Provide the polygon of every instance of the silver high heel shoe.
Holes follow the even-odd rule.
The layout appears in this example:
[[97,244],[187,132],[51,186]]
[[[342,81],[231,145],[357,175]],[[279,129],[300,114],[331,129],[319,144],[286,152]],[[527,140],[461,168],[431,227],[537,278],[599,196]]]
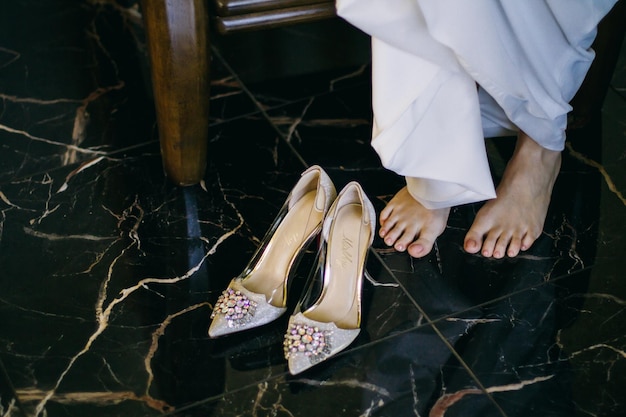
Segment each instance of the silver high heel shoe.
[[361,318],[361,291],[367,253],[373,241],[376,220],[374,208],[359,184],[351,181],[339,194],[329,211],[323,225],[321,246],[319,250],[316,266],[311,277],[311,284],[321,285],[321,294],[308,308],[304,306],[309,298],[313,298],[314,286],[311,285],[307,294],[299,304],[290,319],[284,342],[284,350],[290,373],[295,375],[325,360],[346,348],[354,341],[360,332]]
[[287,285],[302,251],[321,229],[323,220],[336,195],[335,187],[326,172],[320,166],[312,166],[304,172],[291,192],[251,260],[242,273],[231,281],[227,289],[218,298],[211,316],[212,322],[208,332],[210,337],[216,337],[260,326],[276,319],[286,311]]

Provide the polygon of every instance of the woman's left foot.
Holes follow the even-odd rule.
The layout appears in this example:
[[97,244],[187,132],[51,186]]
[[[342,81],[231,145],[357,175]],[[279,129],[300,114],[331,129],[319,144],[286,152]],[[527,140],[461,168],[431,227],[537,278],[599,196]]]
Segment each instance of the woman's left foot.
[[480,209],[465,238],[464,249],[469,253],[480,253],[486,257],[502,258],[506,256],[514,257],[531,246],[542,232],[554,184],[559,172],[561,160],[561,153],[543,148],[526,134],[520,132],[514,153],[506,168],[502,179],[496,191],[497,198],[489,201]]
[[428,209],[412,197],[405,186],[397,193],[382,211],[380,215],[380,229],[379,234],[388,246],[392,246],[399,252],[407,251],[412,257],[421,258],[430,253],[437,238],[445,230],[450,210],[449,208],[435,209]]

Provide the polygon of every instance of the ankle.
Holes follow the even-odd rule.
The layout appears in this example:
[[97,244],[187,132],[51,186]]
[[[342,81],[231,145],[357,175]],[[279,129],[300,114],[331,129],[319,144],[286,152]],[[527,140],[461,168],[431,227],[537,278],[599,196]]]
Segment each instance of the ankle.
[[561,155],[561,151],[557,151],[546,148],[542,146],[528,135],[521,131],[519,132],[517,141],[514,156],[519,156],[524,160],[540,162],[546,166],[551,166],[560,165]]

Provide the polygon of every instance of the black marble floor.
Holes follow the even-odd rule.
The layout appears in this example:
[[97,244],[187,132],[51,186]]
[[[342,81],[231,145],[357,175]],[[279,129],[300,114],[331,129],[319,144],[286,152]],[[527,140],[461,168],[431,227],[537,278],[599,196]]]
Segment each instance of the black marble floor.
[[[478,206],[455,208],[448,227],[431,256],[419,261],[388,249],[377,239],[367,262],[371,278],[365,281],[362,334],[348,350],[299,376],[289,376],[282,354],[282,339],[287,317],[253,331],[214,340],[207,337],[211,306],[230,279],[242,270],[305,165],[322,164],[338,187],[357,179],[380,210],[403,182],[382,167],[369,145],[371,123],[368,65],[249,83],[230,71],[228,50],[213,55],[209,164],[203,184],[179,189],[163,177],[149,85],[139,9],[103,0],[18,0],[0,4],[0,416],[162,416],[626,416],[626,197],[626,50],[622,55],[600,119],[571,134],[543,235],[529,251],[515,259],[489,260],[463,253],[461,241]],[[501,172],[512,139],[487,142],[495,175]],[[310,255],[301,265],[300,277],[306,276]],[[294,286],[289,305],[296,303],[298,286]],[[300,34],[296,27],[286,37]]]

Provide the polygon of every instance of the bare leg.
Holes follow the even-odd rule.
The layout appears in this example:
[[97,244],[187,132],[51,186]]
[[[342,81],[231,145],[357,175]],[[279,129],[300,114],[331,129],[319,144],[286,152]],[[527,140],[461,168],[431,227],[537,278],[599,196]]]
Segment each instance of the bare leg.
[[448,208],[432,210],[427,209],[411,196],[406,187],[399,191],[382,211],[380,217],[381,228],[379,234],[384,240],[387,245],[392,246],[398,251],[402,252],[407,250],[411,256],[418,258],[422,257],[430,253],[436,239],[445,229],[450,209]]
[[497,198],[486,203],[479,211],[465,238],[464,247],[468,253],[480,253],[486,257],[502,258],[507,255],[513,257],[528,249],[541,234],[550,201],[552,190],[560,168],[561,158],[560,152],[544,149],[524,133],[519,133],[514,153],[506,168],[502,179],[496,191]]

